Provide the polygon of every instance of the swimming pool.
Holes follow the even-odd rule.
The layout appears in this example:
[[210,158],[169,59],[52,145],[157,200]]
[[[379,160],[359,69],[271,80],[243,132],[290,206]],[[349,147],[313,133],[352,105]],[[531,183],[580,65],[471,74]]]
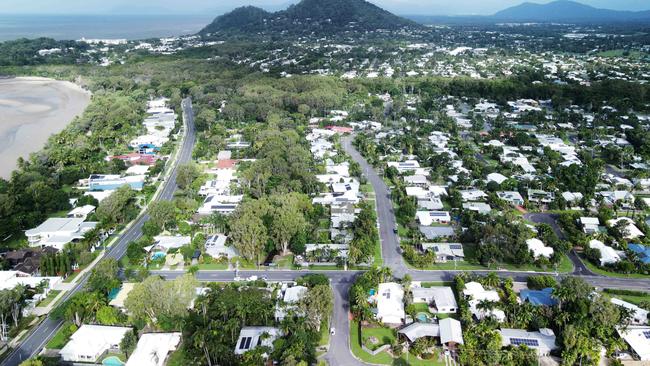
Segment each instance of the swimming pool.
[[430,321],[430,317],[427,313],[421,312],[416,314],[416,320],[417,318],[418,322],[425,323],[429,323]]
[[166,256],[166,253],[164,252],[157,252],[152,255],[152,260],[156,260],[167,257]]
[[103,360],[102,363],[105,366],[121,366],[125,365],[118,357],[114,356],[110,356]]

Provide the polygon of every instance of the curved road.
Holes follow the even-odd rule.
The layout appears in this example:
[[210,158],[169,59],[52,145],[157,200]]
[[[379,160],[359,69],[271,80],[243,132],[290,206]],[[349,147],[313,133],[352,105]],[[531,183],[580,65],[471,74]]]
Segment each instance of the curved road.
[[[63,320],[56,320],[49,316],[38,325],[29,334],[11,354],[2,362],[2,366],[17,366],[23,361],[39,353],[52,336],[56,333],[63,323]],[[176,181],[177,171],[179,164],[186,163],[191,160],[193,147],[195,143],[194,117],[191,100],[188,98],[182,101],[184,127],[185,131],[183,144],[175,162],[173,170],[159,192],[155,200],[171,200],[177,188]],[[145,213],[140,215],[132,225],[126,230],[115,244],[108,249],[104,258],[113,258],[119,260],[125,253],[129,243],[139,238],[142,234],[142,227],[150,217]],[[58,303],[62,303],[78,292],[82,290],[87,280],[88,275],[84,275],[71,290],[68,291]]]

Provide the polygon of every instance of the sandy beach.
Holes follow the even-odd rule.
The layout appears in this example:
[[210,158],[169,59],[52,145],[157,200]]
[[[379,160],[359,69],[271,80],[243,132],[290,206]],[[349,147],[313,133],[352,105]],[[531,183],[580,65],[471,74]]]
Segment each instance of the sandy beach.
[[19,157],[27,158],[30,153],[38,151],[42,149],[50,136],[61,131],[77,116],[83,113],[90,101],[91,94],[73,83],[42,78],[13,78],[11,79],[0,79],[0,177],[7,178],[16,167],[16,162]]

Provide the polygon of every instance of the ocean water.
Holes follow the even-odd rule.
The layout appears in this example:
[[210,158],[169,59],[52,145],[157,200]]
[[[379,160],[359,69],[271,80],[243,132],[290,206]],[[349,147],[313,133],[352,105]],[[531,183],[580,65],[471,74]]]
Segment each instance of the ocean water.
[[59,40],[76,40],[82,38],[99,38],[140,39],[153,38],[192,34],[197,32],[213,20],[214,15],[111,15],[107,16],[93,15],[12,15],[0,14],[0,41],[12,40],[20,38],[30,38],[47,37]]

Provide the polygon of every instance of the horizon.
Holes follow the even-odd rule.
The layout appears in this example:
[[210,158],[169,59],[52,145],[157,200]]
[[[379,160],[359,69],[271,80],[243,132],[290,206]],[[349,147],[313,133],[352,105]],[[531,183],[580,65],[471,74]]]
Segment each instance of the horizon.
[[[212,0],[186,0],[182,6],[173,0],[142,0],[135,6],[124,0],[110,0],[106,1],[96,0],[68,0],[68,5],[53,4],[48,0],[33,0],[27,4],[21,0],[4,0],[7,2],[0,11],[0,15],[65,16],[130,16],[199,16],[206,17],[222,15],[238,7],[245,6],[257,6],[269,11],[280,11],[300,0],[226,0],[214,5]],[[507,8],[528,2],[542,4],[553,2],[556,0],[536,0],[532,1],[518,0],[458,0],[451,3],[445,0],[368,0],[373,4],[399,15],[446,16],[488,16]],[[623,0],[619,1],[605,0],[566,0],[603,9],[630,11],[641,11],[650,10],[650,5],[644,0]],[[188,7],[194,7],[194,11],[187,11]],[[438,11],[427,11],[434,8]]]

